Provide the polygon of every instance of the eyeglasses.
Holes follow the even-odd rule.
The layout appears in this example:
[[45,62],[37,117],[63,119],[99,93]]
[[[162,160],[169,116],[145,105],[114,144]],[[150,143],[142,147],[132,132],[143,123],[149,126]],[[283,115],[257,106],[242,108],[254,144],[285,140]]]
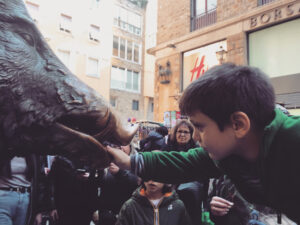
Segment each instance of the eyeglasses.
[[186,135],[191,133],[188,131],[182,131],[180,130],[175,133],[183,134]]

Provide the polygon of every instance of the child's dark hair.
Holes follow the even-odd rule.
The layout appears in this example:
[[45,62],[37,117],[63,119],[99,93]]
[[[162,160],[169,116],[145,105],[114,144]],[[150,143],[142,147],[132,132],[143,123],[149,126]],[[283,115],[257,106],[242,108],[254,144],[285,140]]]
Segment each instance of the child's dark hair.
[[[163,188],[162,189],[162,193],[164,194],[170,192],[174,191],[173,190],[173,185],[168,184],[164,184]],[[141,183],[142,189],[143,187],[145,191],[146,189],[146,187],[144,183],[145,182],[147,181],[142,181],[142,185]]]
[[257,68],[246,66],[237,66],[231,63],[227,63],[222,65],[211,68],[201,77],[188,86],[181,97],[179,106],[182,113],[186,115],[190,115],[197,111],[199,111],[205,114],[217,123],[221,131],[223,130],[225,125],[229,124],[231,114],[237,111],[241,111],[247,114],[247,115],[251,121],[251,126],[258,129],[261,129],[271,122],[274,116],[275,99],[273,88],[267,76],[262,71]]
[[163,136],[169,135],[168,134],[168,128],[164,126],[160,126],[156,128],[156,132],[157,132]]

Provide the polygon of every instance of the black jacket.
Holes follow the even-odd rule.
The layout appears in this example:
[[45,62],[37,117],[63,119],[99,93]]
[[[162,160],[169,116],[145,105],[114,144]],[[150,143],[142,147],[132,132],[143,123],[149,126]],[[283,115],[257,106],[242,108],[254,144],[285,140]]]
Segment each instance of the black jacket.
[[143,151],[161,150],[164,148],[165,148],[166,145],[164,136],[155,131],[151,131],[148,136],[140,141],[140,150]]
[[65,157],[60,156],[56,156],[53,162],[49,176],[51,183],[53,191],[54,199],[54,204],[56,208],[73,208],[80,207],[88,205],[90,207],[96,207],[96,203],[98,191],[99,184],[102,178],[101,176],[95,177],[95,171],[89,171],[88,168],[85,168],[87,172],[90,172],[90,175],[88,179],[80,179],[77,169],[83,169],[78,167],[80,166]]
[[166,193],[164,197],[157,207],[153,206],[145,195],[144,189],[140,187],[135,191],[133,195],[122,207],[116,225],[155,225],[155,216],[157,216],[159,221],[159,225],[191,225],[190,220],[184,206],[183,202],[180,200],[175,192]]
[[138,177],[126,170],[121,170],[120,168],[119,172],[114,175],[107,171],[102,180],[100,185],[101,187],[101,193],[99,198],[98,207],[100,213],[106,211],[112,211],[116,215],[117,215],[124,202],[128,200],[131,196],[134,191],[138,186]]
[[168,143],[164,146],[163,151],[188,151],[190,149],[194,148],[199,147],[199,145],[195,143],[195,142],[192,138],[187,144],[183,145],[178,145],[177,142],[171,140],[170,136],[168,139]]
[[253,207],[252,205],[242,198],[243,197],[239,194],[234,185],[228,178],[226,174],[218,179],[213,179],[209,196],[208,201],[209,203],[214,196],[218,196],[234,203],[233,207],[230,210],[227,215],[221,216],[210,216],[215,224],[216,225],[229,225],[233,224],[238,225],[247,225],[250,218],[250,214]]

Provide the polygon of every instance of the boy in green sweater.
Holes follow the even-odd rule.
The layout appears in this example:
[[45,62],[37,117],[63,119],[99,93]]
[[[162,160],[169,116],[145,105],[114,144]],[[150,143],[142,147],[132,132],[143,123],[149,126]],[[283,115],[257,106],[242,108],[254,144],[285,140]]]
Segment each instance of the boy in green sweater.
[[274,90],[266,75],[258,69],[246,66],[237,66],[233,64],[224,64],[210,69],[201,77],[186,88],[181,98],[179,107],[182,113],[189,116],[190,120],[199,132],[201,148],[192,149],[187,152],[147,152],[128,157],[120,151],[108,147],[109,152],[119,166],[131,170],[145,180],[151,179],[167,183],[181,183],[202,178],[218,177],[223,174],[227,174],[244,198],[250,202],[267,206],[274,208],[284,213],[294,221],[300,224],[300,180],[298,176],[300,169],[300,117],[293,116],[289,117],[275,107]]

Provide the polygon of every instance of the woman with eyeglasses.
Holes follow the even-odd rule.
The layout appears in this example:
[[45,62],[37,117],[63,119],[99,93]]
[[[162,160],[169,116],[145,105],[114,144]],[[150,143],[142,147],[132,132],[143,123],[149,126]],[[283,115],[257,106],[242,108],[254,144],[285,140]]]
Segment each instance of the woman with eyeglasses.
[[175,127],[172,128],[170,136],[169,135],[167,146],[162,150],[169,151],[187,151],[190,149],[194,148],[199,147],[195,142],[193,138],[194,130],[194,128],[192,124],[187,120],[181,120],[181,121],[177,123]]
[[[190,216],[193,224],[196,225],[202,224],[201,219],[202,207],[202,203],[206,201],[207,197],[208,185],[208,180],[197,181],[185,183],[178,185],[176,189],[180,199],[183,201]],[[200,147],[196,143],[193,138],[195,136],[194,132],[194,128],[192,124],[187,120],[180,120],[176,125],[171,131],[166,148],[163,149],[166,151],[187,151],[193,148]]]

